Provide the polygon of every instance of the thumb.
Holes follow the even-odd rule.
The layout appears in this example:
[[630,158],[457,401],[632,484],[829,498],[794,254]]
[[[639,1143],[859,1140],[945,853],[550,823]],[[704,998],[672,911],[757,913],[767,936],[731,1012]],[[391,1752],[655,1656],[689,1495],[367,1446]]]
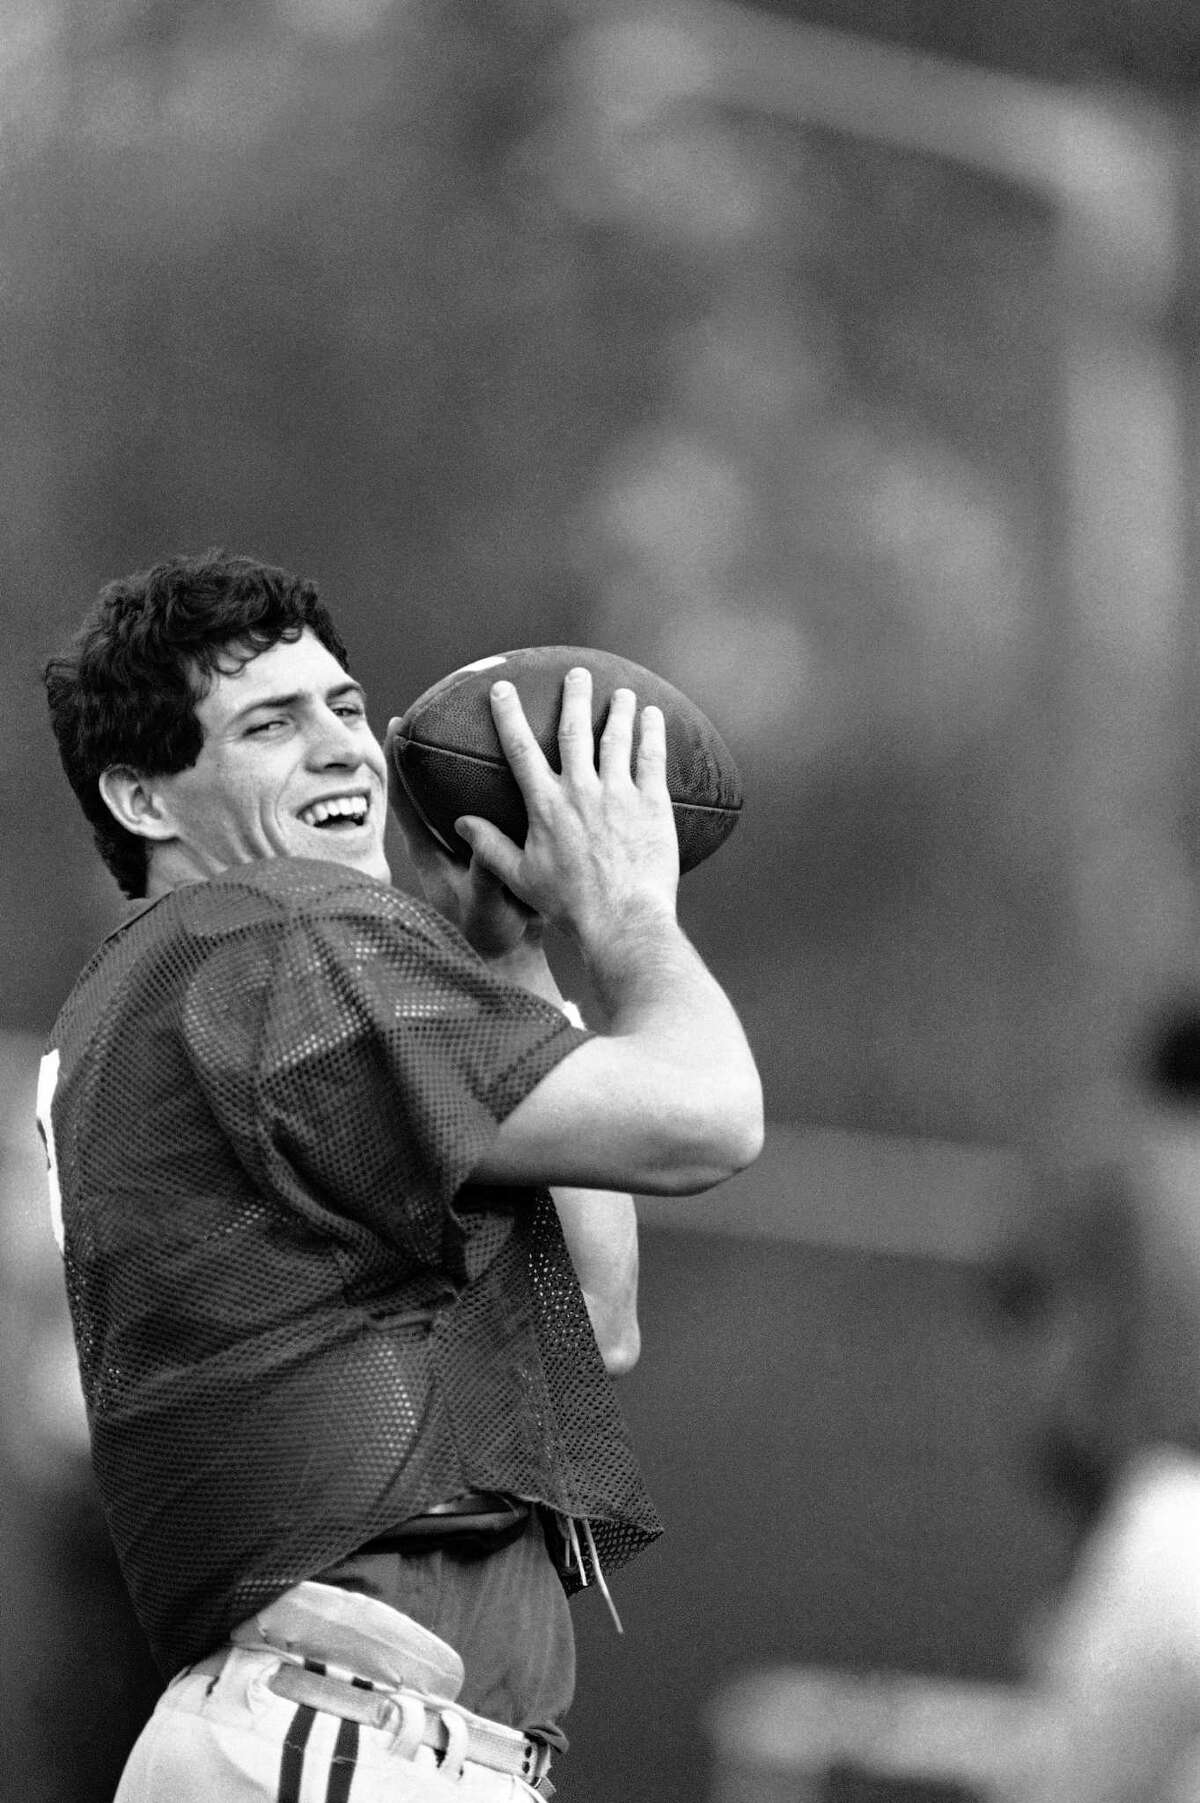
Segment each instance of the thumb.
[[463,816],[455,820],[455,831],[469,847],[474,861],[507,887],[513,888],[513,878],[520,864],[522,854],[520,848],[492,823],[478,816]]

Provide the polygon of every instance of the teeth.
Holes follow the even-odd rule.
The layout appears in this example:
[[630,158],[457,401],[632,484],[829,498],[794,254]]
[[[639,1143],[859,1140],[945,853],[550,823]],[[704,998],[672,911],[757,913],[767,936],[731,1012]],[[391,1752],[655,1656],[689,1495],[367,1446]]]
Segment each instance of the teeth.
[[353,819],[361,823],[365,819],[368,809],[368,800],[364,795],[333,798],[318,802],[303,810],[299,817],[303,823],[316,827],[333,818]]

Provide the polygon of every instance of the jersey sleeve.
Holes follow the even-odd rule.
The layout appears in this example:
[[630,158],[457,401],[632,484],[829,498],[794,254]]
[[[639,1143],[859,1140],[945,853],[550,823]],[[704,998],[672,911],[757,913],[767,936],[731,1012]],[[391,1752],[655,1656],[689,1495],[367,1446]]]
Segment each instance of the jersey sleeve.
[[340,1217],[358,1222],[397,1244],[406,1257],[434,1268],[454,1267],[455,1202],[506,1116],[566,1054],[589,1038],[551,1004],[498,978],[442,917],[398,892],[376,886],[298,914],[278,929],[269,947],[232,938],[200,972],[189,1000],[189,1042],[210,1101],[256,1182],[326,1234]]

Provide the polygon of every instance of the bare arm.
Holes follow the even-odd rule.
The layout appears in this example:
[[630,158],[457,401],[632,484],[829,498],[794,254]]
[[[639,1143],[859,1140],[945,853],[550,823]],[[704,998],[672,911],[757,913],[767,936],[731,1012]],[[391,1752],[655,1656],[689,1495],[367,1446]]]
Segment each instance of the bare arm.
[[409,844],[430,894],[498,964],[535,955],[516,929],[505,942],[504,907],[551,922],[573,936],[582,951],[604,1018],[599,1035],[564,1058],[508,1116],[476,1174],[483,1180],[666,1194],[695,1194],[745,1167],[762,1149],[762,1097],[757,1070],[734,1009],[676,921],[678,849],[666,778],[665,727],[659,709],[643,709],[636,770],[630,759],[636,704],[630,690],[615,692],[597,761],[593,754],[589,673],[579,670],[566,679],[560,727],[561,776],[554,774],[530,730],[512,684],[497,684],[492,707],[502,744],[525,798],[530,827],[520,848],[489,823],[470,816],[458,824],[474,855],[466,874],[427,844],[407,821]]
[[[615,1376],[627,1373],[638,1362],[641,1346],[637,1304],[639,1269],[637,1219],[632,1195],[559,1185],[551,1191],[606,1371]],[[556,1005],[580,1028],[585,1024],[576,1003],[564,1000],[542,949],[541,922],[532,920],[516,946],[492,961],[510,979]]]
[[[632,1195],[559,1187],[551,1191],[605,1368],[611,1376],[625,1375],[637,1362],[641,1351],[640,1328],[637,1309],[639,1260],[637,1215]],[[577,1027],[585,1024],[576,1004],[563,1000],[562,1009]]]
[[637,1312],[638,1261],[637,1220],[632,1196],[556,1186],[552,1193],[605,1367],[612,1376],[630,1371],[640,1355],[640,1331]]
[[499,1182],[545,1181],[652,1194],[694,1194],[712,1187],[753,1161],[761,1147],[761,1094],[756,1073],[732,1008],[679,930],[658,930],[666,923],[649,922],[639,948],[639,965],[621,985],[607,1031],[573,1052],[544,1077],[503,1123],[478,1175]]

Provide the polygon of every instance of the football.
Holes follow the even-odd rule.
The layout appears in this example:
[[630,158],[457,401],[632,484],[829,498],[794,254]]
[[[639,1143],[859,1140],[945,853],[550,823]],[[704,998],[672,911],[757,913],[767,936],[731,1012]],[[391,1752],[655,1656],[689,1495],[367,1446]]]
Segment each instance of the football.
[[465,860],[470,852],[454,831],[454,820],[469,813],[489,820],[520,845],[528,824],[521,793],[506,761],[491,715],[490,687],[501,676],[514,682],[529,724],[553,769],[560,770],[557,735],[564,677],[571,667],[586,666],[593,676],[593,729],[598,744],[614,689],[632,688],[641,707],[652,703],[662,709],[666,726],[668,786],[673,805],[682,871],[690,870],[717,851],[736,825],[742,806],[742,787],[735,762],[719,734],[700,708],[667,681],[619,655],[582,647],[540,645],[485,657],[450,674],[422,693],[388,729],[385,746],[393,779],[401,783],[421,818],[448,851]]

